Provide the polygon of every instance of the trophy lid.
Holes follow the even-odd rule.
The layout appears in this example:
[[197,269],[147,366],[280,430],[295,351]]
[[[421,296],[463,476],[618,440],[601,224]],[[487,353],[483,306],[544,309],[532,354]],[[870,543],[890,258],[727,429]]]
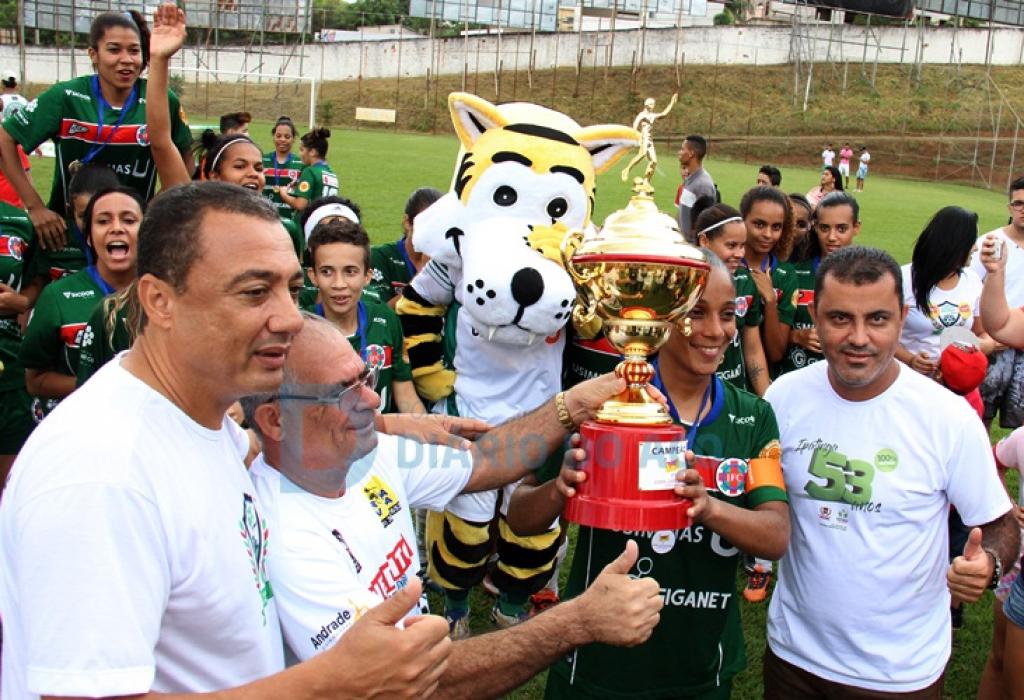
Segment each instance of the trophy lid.
[[614,212],[607,217],[600,231],[585,238],[574,252],[573,258],[582,262],[588,258],[599,257],[606,260],[628,255],[630,260],[638,262],[643,259],[664,263],[707,268],[708,264],[701,250],[687,241],[681,232],[675,219],[659,211],[652,197],[653,188],[640,178],[636,178],[633,195],[625,208]]

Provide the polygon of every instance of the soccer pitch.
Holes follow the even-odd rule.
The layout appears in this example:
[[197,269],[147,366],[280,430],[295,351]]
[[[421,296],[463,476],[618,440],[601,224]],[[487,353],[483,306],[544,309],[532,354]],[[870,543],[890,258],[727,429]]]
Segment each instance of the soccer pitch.
[[[332,130],[328,160],[339,179],[341,192],[362,207],[362,220],[374,244],[398,239],[407,196],[418,187],[429,186],[448,191],[459,144],[453,133],[437,136],[376,130]],[[888,178],[870,173],[865,192],[856,195],[861,205],[862,231],[856,243],[886,248],[901,264],[909,261],[913,242],[934,212],[953,203],[978,213],[980,234],[1007,223],[1007,193],[959,185]],[[990,643],[992,595],[987,592],[982,601],[967,608],[966,628],[957,634],[946,678],[946,697],[957,699],[974,697]],[[748,655],[748,669],[734,680],[733,698],[743,700],[761,697],[760,660],[763,653],[766,605],[752,606],[741,600]],[[744,163],[714,159],[714,143],[705,165],[718,185],[725,203],[738,207],[741,195],[753,185],[760,162]],[[601,223],[610,212],[625,206],[630,193],[628,185],[620,180],[622,161],[598,179],[595,222]],[[673,200],[680,181],[675,147],[659,149],[659,166],[654,181],[657,201],[663,212],[673,213]],[[807,153],[807,168],[783,168],[783,190],[804,193],[819,183],[818,153]],[[53,159],[32,158],[33,179],[46,200],[53,174]],[[474,594],[473,626],[476,631],[488,630],[487,614],[493,601],[482,594]],[[249,131],[265,152],[272,148],[270,122],[254,122]],[[544,677],[543,673],[509,697],[525,699],[543,697]],[[873,165],[884,168],[884,153],[874,153]]]

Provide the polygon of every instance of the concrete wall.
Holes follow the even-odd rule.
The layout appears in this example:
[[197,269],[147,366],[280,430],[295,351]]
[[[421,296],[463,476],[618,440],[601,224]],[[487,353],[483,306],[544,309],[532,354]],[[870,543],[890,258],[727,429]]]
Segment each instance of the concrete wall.
[[[863,59],[885,63],[913,63],[919,51],[925,63],[985,63],[987,52],[995,65],[1019,65],[1024,57],[1024,31],[1008,28],[976,29],[933,28],[920,31],[895,26],[875,29],[836,24],[804,26],[802,39],[796,42],[790,26],[742,26],[648,29],[642,59],[646,65],[670,65],[683,53],[687,64],[778,64],[791,62],[797,45],[804,60],[858,62]],[[358,77],[424,76],[435,61],[440,74],[459,74],[467,61],[469,70],[493,71],[498,61],[499,40],[495,35],[469,38],[432,41],[424,38],[307,46],[301,62],[297,50],[287,52],[277,47],[262,52],[233,49],[209,50],[186,48],[174,65],[180,68],[213,68],[245,74],[258,72],[308,76],[320,80],[349,80]],[[537,35],[533,42],[533,64],[536,69],[574,66],[581,50],[584,66],[604,65],[610,52],[613,65],[630,66],[639,50],[641,32],[633,30],[616,32],[612,46],[609,32],[585,32],[581,34]],[[71,51],[28,47],[25,59],[27,82],[48,83],[73,77]],[[505,35],[500,40],[500,57],[504,70],[525,69],[530,61],[530,35]],[[19,69],[18,46],[0,46],[0,67]],[[73,54],[78,76],[91,70],[84,47]],[[225,75],[223,80],[235,81],[235,76]]]

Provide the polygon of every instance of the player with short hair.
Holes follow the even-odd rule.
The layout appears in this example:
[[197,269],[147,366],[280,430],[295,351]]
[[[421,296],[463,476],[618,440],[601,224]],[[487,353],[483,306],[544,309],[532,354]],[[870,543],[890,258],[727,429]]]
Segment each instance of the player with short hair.
[[328,320],[343,333],[366,364],[378,373],[376,385],[372,388],[381,395],[381,412],[426,413],[412,382],[411,369],[404,355],[404,338],[399,319],[393,310],[386,305],[363,296],[363,290],[371,278],[369,237],[359,223],[341,217],[316,224],[308,242],[311,265],[308,275],[319,290],[320,301],[309,310]]
[[[825,257],[819,267],[812,310],[825,359],[775,380],[766,395],[779,419],[783,473],[791,499],[792,535],[768,612],[768,648],[764,661],[764,695],[769,700],[803,697],[943,698],[943,676],[951,649],[950,596],[973,603],[1011,567],[1018,554],[1019,532],[1004,489],[995,472],[988,435],[967,401],[905,366],[894,358],[905,313],[901,268],[885,251],[852,245]],[[947,517],[952,504],[972,531],[962,554],[947,565]]]
[[718,200],[718,193],[712,177],[703,167],[703,161],[708,151],[708,141],[702,136],[694,134],[686,137],[680,149],[678,156],[683,182],[679,189],[676,199],[678,210],[677,217],[680,229],[689,242],[696,243],[693,221],[692,208],[699,198],[708,196]]
[[822,169],[832,167],[835,159],[835,152],[832,143],[827,143],[821,155],[822,161]]
[[759,168],[755,184],[758,186],[764,186],[781,187],[782,175],[780,170],[775,166],[766,163]]
[[219,120],[219,130],[222,135],[237,134],[248,135],[249,129],[249,125],[252,120],[252,116],[249,112],[242,111],[225,114],[221,116]]
[[844,189],[848,189],[849,185],[850,167],[850,161],[854,154],[849,142],[845,142],[839,153],[839,160],[838,169],[844,180]]
[[297,181],[291,188],[279,191],[280,198],[300,215],[308,207],[310,202],[320,198],[337,195],[339,190],[338,178],[326,160],[331,132],[328,127],[317,127],[300,138],[300,157],[304,166]]
[[[629,573],[640,580],[653,576],[658,580],[665,605],[660,622],[647,642],[630,650],[592,644],[562,658],[549,671],[546,698],[729,698],[732,680],[747,663],[735,583],[740,550],[775,559],[784,553],[789,536],[789,515],[779,462],[778,431],[772,410],[765,401],[716,376],[716,371],[735,332],[736,291],[727,267],[715,257],[703,296],[689,315],[692,333],[673,332],[659,354],[654,384],[664,393],[673,422],[687,429],[687,467],[675,472],[675,495],[693,500],[688,512],[691,523],[685,529],[630,533],[581,526],[569,576],[567,599],[580,594],[594,583],[594,574],[619,554],[626,539],[638,539],[641,555]],[[563,509],[566,501],[590,474],[577,470],[584,456],[578,436],[574,436],[560,473],[531,475],[513,494],[508,521],[518,534],[542,531]]]
[[429,258],[415,250],[412,243],[415,217],[443,195],[434,188],[424,187],[416,190],[411,194],[406,203],[402,221],[403,235],[398,241],[373,246],[371,253],[372,280],[363,292],[394,308],[405,287],[426,264]]
[[[144,202],[153,195],[157,174],[151,156],[146,118],[147,81],[140,77],[149,60],[149,29],[143,17],[135,12],[103,12],[93,20],[89,35],[89,55],[96,72],[56,84],[41,94],[24,109],[7,118],[0,129],[0,166],[24,202],[38,234],[43,257],[73,243],[67,240],[65,217],[68,184],[76,169],[87,163],[105,164],[115,171],[121,183],[134,189]],[[17,144],[30,151],[46,140],[53,140],[56,148],[56,162],[49,202],[45,204],[18,163]],[[177,96],[169,92],[167,96],[171,135],[177,150],[187,154],[192,138]],[[71,271],[85,267],[85,250],[78,250],[77,261],[63,263]]]

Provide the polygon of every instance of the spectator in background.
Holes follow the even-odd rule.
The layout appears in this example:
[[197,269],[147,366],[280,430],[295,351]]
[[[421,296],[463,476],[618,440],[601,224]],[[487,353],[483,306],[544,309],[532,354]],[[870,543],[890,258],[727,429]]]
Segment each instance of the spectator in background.
[[249,129],[249,125],[252,120],[251,113],[243,111],[239,112],[229,113],[221,116],[219,122],[219,130],[222,135],[233,134],[237,134],[248,135]]
[[[18,84],[17,75],[12,69],[5,69],[0,72],[0,120],[5,119],[26,106],[28,102],[18,91]],[[0,201],[21,209],[24,205],[22,200],[6,177],[0,171]],[[27,176],[31,170],[31,165],[20,144],[17,148],[19,160]]]
[[426,264],[429,258],[425,255],[414,250],[412,243],[415,217],[439,199],[443,195],[437,190],[427,186],[414,191],[407,200],[402,219],[402,237],[394,242],[374,245],[371,251],[370,265],[372,278],[370,284],[364,289],[364,293],[394,308],[405,287]]
[[696,239],[693,227],[692,207],[699,197],[705,196],[718,197],[714,181],[709,173],[703,169],[702,163],[707,154],[708,146],[706,139],[699,135],[688,135],[684,141],[679,153],[679,160],[683,183],[677,197],[678,221],[681,231],[689,242],[696,244]]
[[780,170],[776,167],[769,164],[765,164],[760,167],[758,173],[756,181],[756,186],[764,186],[781,187],[782,175]]
[[812,207],[817,207],[818,203],[826,196],[832,192],[837,191],[844,191],[843,180],[840,172],[836,167],[829,165],[824,168],[821,174],[820,184],[811,190],[806,194],[806,198]]
[[864,182],[867,176],[869,164],[871,157],[866,145],[862,145],[860,152],[858,169],[856,175],[856,191],[861,193],[864,189]]
[[821,155],[822,161],[822,170],[833,166],[834,160],[836,155],[833,149],[832,143],[828,143],[823,151]]
[[[1011,347],[995,353],[991,356],[988,374],[980,389],[985,406],[985,424],[990,425],[998,410],[1000,427],[1016,428],[1024,424],[1024,353],[1020,350],[1024,345],[1024,335],[1016,342],[1006,339],[1006,331],[1012,331],[1017,322],[1011,323],[1013,316],[1021,316],[1021,309],[1024,305],[1024,191],[1024,176],[1010,184],[1008,210],[1010,220],[1008,224],[985,234],[972,256],[970,267],[983,281],[985,289],[982,295],[982,314],[992,316],[987,322],[987,329],[994,338]],[[983,254],[986,244],[994,251],[997,243],[1002,255],[997,263],[984,264]]]
[[845,142],[839,153],[839,163],[838,168],[844,179],[844,188],[848,188],[849,184],[850,168],[850,161],[854,154],[849,142]]
[[933,216],[915,243],[911,263],[902,267],[904,298],[908,311],[895,357],[916,371],[927,376],[936,377],[939,366],[940,347],[939,336],[946,328],[961,326],[972,331],[982,339],[982,350],[989,354],[996,344],[984,334],[979,309],[982,285],[977,275],[966,266],[977,237],[977,214],[955,206],[950,206],[942,209]]

